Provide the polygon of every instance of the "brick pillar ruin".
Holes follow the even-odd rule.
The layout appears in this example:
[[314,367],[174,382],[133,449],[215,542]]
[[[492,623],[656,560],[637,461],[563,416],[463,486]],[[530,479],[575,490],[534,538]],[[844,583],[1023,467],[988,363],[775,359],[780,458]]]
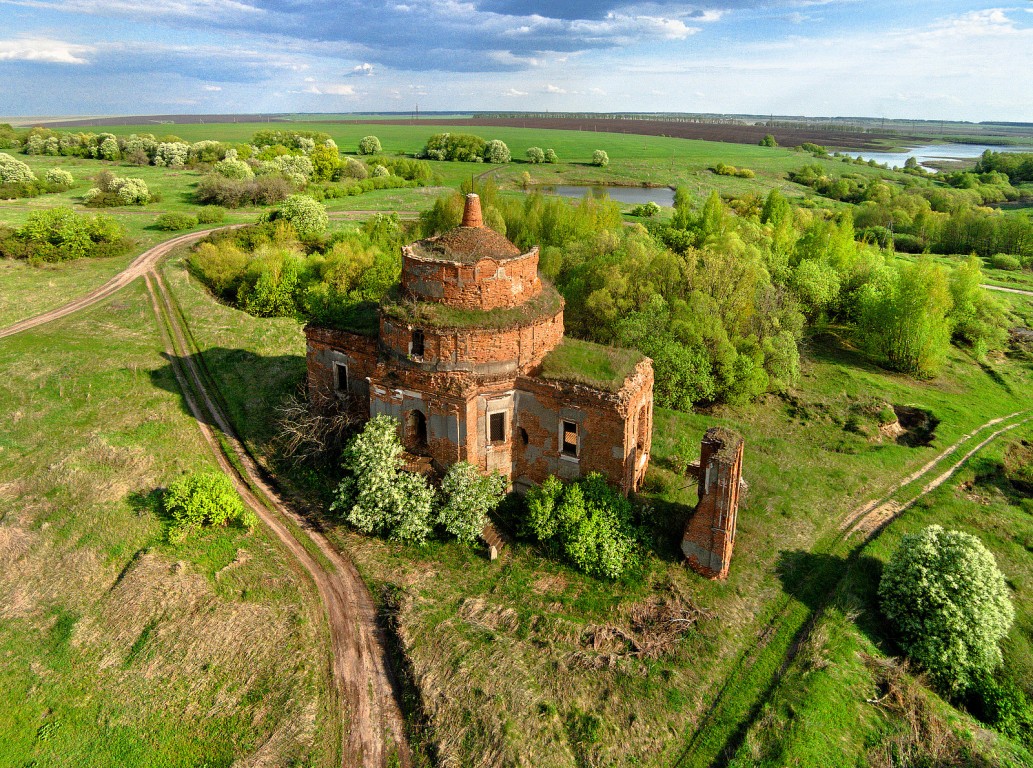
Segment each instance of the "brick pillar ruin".
[[727,579],[735,537],[740,490],[744,441],[738,434],[723,428],[716,427],[707,430],[702,441],[698,480],[699,500],[694,513],[686,525],[682,543],[682,550],[691,568],[708,579]]

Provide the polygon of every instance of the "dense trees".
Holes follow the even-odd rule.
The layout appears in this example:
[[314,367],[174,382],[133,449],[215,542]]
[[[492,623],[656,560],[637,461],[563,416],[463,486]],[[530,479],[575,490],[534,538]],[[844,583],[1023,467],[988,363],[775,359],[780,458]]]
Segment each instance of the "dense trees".
[[69,208],[60,207],[31,211],[25,224],[19,230],[12,230],[0,225],[0,256],[7,258],[23,258],[33,262],[57,262],[86,257],[102,257],[118,255],[128,249],[129,243],[122,228],[113,218],[106,216],[92,216],[76,214]]

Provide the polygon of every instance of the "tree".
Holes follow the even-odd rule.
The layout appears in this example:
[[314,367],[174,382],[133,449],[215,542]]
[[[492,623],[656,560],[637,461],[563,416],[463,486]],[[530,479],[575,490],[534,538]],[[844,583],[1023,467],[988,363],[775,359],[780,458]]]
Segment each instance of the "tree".
[[609,161],[609,157],[605,150],[598,149],[593,152],[591,163],[594,165],[601,167],[608,165]]
[[544,157],[544,161],[548,163],[553,164],[558,162],[558,157],[554,149],[549,148],[545,150]]
[[484,158],[486,162],[494,164],[502,164],[509,163],[511,159],[511,154],[507,145],[501,140],[496,139],[487,142],[484,151]]
[[303,195],[291,195],[279,205],[278,216],[292,225],[300,237],[304,238],[316,236],[324,232],[329,224],[329,218],[324,206],[309,196]]
[[775,138],[772,134],[767,134],[759,143],[760,146],[769,147],[777,147],[778,144]]
[[359,154],[366,155],[376,154],[382,152],[382,146],[377,136],[369,135],[362,138],[359,143],[358,148]]
[[930,672],[937,684],[951,693],[963,692],[980,678],[991,674],[1003,661],[999,645],[1015,618],[1004,577],[997,567],[994,557],[976,537],[963,532],[947,530],[938,525],[931,525],[919,532],[905,535],[884,570],[879,588],[882,610],[898,632],[902,646],[909,656]]
[[257,516],[245,507],[228,477],[220,472],[200,472],[182,478],[170,484],[163,497],[163,505],[171,520],[168,536],[172,542],[183,541],[192,530],[200,527],[223,526],[230,522],[238,522],[252,530],[257,524]]
[[527,149],[526,154],[528,161],[533,164],[539,164],[545,162],[545,152],[539,147],[532,147]]
[[250,166],[246,162],[236,159],[225,159],[216,163],[213,167],[213,171],[221,176],[232,179],[241,180],[249,179],[254,177],[254,173]]
[[382,413],[367,422],[362,431],[350,440],[342,454],[342,464],[347,473],[337,489],[337,498],[330,509],[343,513],[347,522],[364,533],[381,535],[412,543],[424,543],[430,534],[434,491],[422,476],[401,471],[402,446],[398,436],[398,421]]
[[59,187],[63,187],[67,188],[72,186],[74,179],[71,173],[61,168],[47,170],[44,177],[47,184]]
[[313,165],[313,178],[319,181],[328,181],[335,178],[342,166],[340,154],[336,146],[331,140],[315,147],[308,156]]
[[496,508],[505,494],[506,480],[498,473],[484,475],[474,466],[466,462],[458,462],[449,468],[441,483],[442,503],[437,514],[438,524],[462,542],[469,543],[475,541],[488,523],[488,513]]

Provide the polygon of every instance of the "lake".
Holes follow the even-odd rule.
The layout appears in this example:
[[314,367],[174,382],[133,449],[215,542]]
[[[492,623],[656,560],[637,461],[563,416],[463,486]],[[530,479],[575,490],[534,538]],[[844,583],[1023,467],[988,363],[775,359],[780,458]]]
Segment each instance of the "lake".
[[978,158],[987,150],[998,152],[1033,152],[1033,147],[997,146],[970,144],[937,144],[916,147],[904,152],[846,152],[852,157],[859,156],[866,160],[874,160],[879,163],[885,163],[889,166],[903,167],[908,158],[914,157],[922,168],[932,171],[937,170],[928,166],[928,162],[959,160],[973,160]]
[[547,185],[533,188],[543,193],[571,198],[582,199],[587,193],[599,197],[606,195],[612,200],[619,202],[637,205],[653,202],[666,207],[672,207],[674,200],[674,190],[668,187],[595,186],[571,185]]

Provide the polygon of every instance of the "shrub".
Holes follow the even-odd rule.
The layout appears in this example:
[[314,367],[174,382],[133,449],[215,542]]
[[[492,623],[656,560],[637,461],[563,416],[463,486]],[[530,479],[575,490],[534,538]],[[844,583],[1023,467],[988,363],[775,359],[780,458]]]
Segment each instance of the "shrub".
[[220,472],[201,472],[184,477],[170,484],[163,497],[163,504],[171,520],[168,536],[172,542],[183,541],[191,531],[201,527],[222,526],[230,522],[237,522],[252,530],[257,524],[257,519],[253,512],[245,507],[229,478]]
[[1014,619],[1014,609],[1009,598],[1007,585],[992,555],[975,536],[959,531],[949,531],[936,524],[916,533],[905,535],[884,570],[879,589],[882,610],[897,631],[902,646],[911,658],[925,668],[942,688],[950,692],[962,692],[983,676],[988,676],[1001,664],[1002,656],[998,643],[1006,634]]
[[254,177],[254,173],[249,164],[241,160],[228,158],[215,163],[212,170],[221,176],[232,179],[240,180],[249,179]]
[[5,153],[0,153],[0,183],[9,184],[18,184],[36,182],[36,177],[28,165]]
[[47,184],[55,187],[70,188],[74,182],[74,178],[71,173],[63,169],[57,168],[46,171],[44,178]]
[[381,143],[377,136],[369,135],[362,138],[359,143],[358,148],[359,154],[368,155],[380,153],[382,149]]
[[341,178],[351,178],[361,180],[368,178],[369,174],[368,168],[361,161],[350,157],[345,159],[340,171]]
[[381,178],[390,176],[390,172],[384,165],[377,164],[372,167],[372,176],[375,178]]
[[369,421],[360,432],[349,441],[342,454],[342,464],[347,473],[337,489],[337,498],[330,509],[343,513],[347,522],[364,533],[382,535],[401,541],[420,544],[426,541],[431,531],[431,520],[434,492],[422,476],[404,472],[401,468],[402,446],[397,434],[398,422],[389,416],[379,415]]
[[495,139],[487,142],[484,151],[484,159],[488,162],[494,164],[502,164],[509,163],[511,159],[511,154],[509,148],[503,141]]
[[442,503],[437,514],[437,522],[448,533],[465,543],[473,543],[488,524],[488,513],[497,507],[505,494],[506,481],[499,473],[484,476],[475,466],[466,462],[458,462],[449,468],[441,484]]
[[190,145],[184,142],[177,141],[175,142],[166,142],[158,143],[155,148],[154,163],[155,166],[166,167],[177,169],[185,166],[189,155]]
[[293,190],[292,184],[284,178],[273,176],[264,176],[246,180],[232,180],[213,173],[202,178],[195,189],[195,198],[198,203],[236,208],[245,205],[269,205],[281,202],[287,198]]
[[755,173],[752,169],[746,168],[741,169],[734,166],[719,162],[712,170],[719,175],[746,178],[755,178]]
[[305,238],[316,236],[324,232],[329,224],[329,218],[324,206],[307,195],[292,195],[281,203],[277,212],[277,217],[286,221],[292,225],[300,237]]
[[605,150],[598,149],[593,152],[591,164],[601,167],[608,165],[609,161],[609,157]]
[[778,144],[775,138],[772,134],[767,134],[759,143],[760,146],[769,147],[777,147]]
[[8,255],[36,262],[56,262],[85,257],[101,257],[117,255],[125,251],[129,246],[121,226],[112,217],[80,215],[65,206],[43,210],[32,211],[23,227],[17,231],[17,240],[24,246],[21,252]]
[[434,134],[429,138],[421,155],[433,160],[476,162],[483,160],[486,143],[483,138],[470,134],[448,133]]
[[198,223],[205,224],[212,224],[221,222],[225,219],[226,210],[220,206],[211,205],[205,206],[198,210],[196,216]]
[[652,201],[647,202],[647,203],[636,206],[630,211],[631,215],[640,217],[649,218],[653,217],[661,212],[661,207],[656,203]]
[[527,161],[533,164],[539,164],[545,162],[545,152],[539,147],[531,147],[526,150]]
[[635,546],[630,527],[630,502],[608,485],[600,473],[594,472],[585,477],[566,485],[551,475],[542,485],[528,491],[526,500],[527,510],[526,524],[534,537],[556,547],[574,566],[588,574],[617,579],[635,562]]
[[301,177],[302,183],[313,175],[314,169],[312,161],[307,157],[303,155],[282,155],[271,161],[273,166],[287,178],[296,177]]
[[993,268],[1011,271],[1021,269],[1021,263],[1019,259],[1011,254],[1002,253],[998,253],[990,256],[990,261]]
[[556,153],[553,149],[550,148],[545,150],[544,157],[545,162],[552,164],[558,162],[558,157]]
[[178,212],[168,212],[158,216],[155,222],[154,226],[158,229],[166,231],[179,231],[194,228],[198,223],[198,219],[195,217],[186,213]]

